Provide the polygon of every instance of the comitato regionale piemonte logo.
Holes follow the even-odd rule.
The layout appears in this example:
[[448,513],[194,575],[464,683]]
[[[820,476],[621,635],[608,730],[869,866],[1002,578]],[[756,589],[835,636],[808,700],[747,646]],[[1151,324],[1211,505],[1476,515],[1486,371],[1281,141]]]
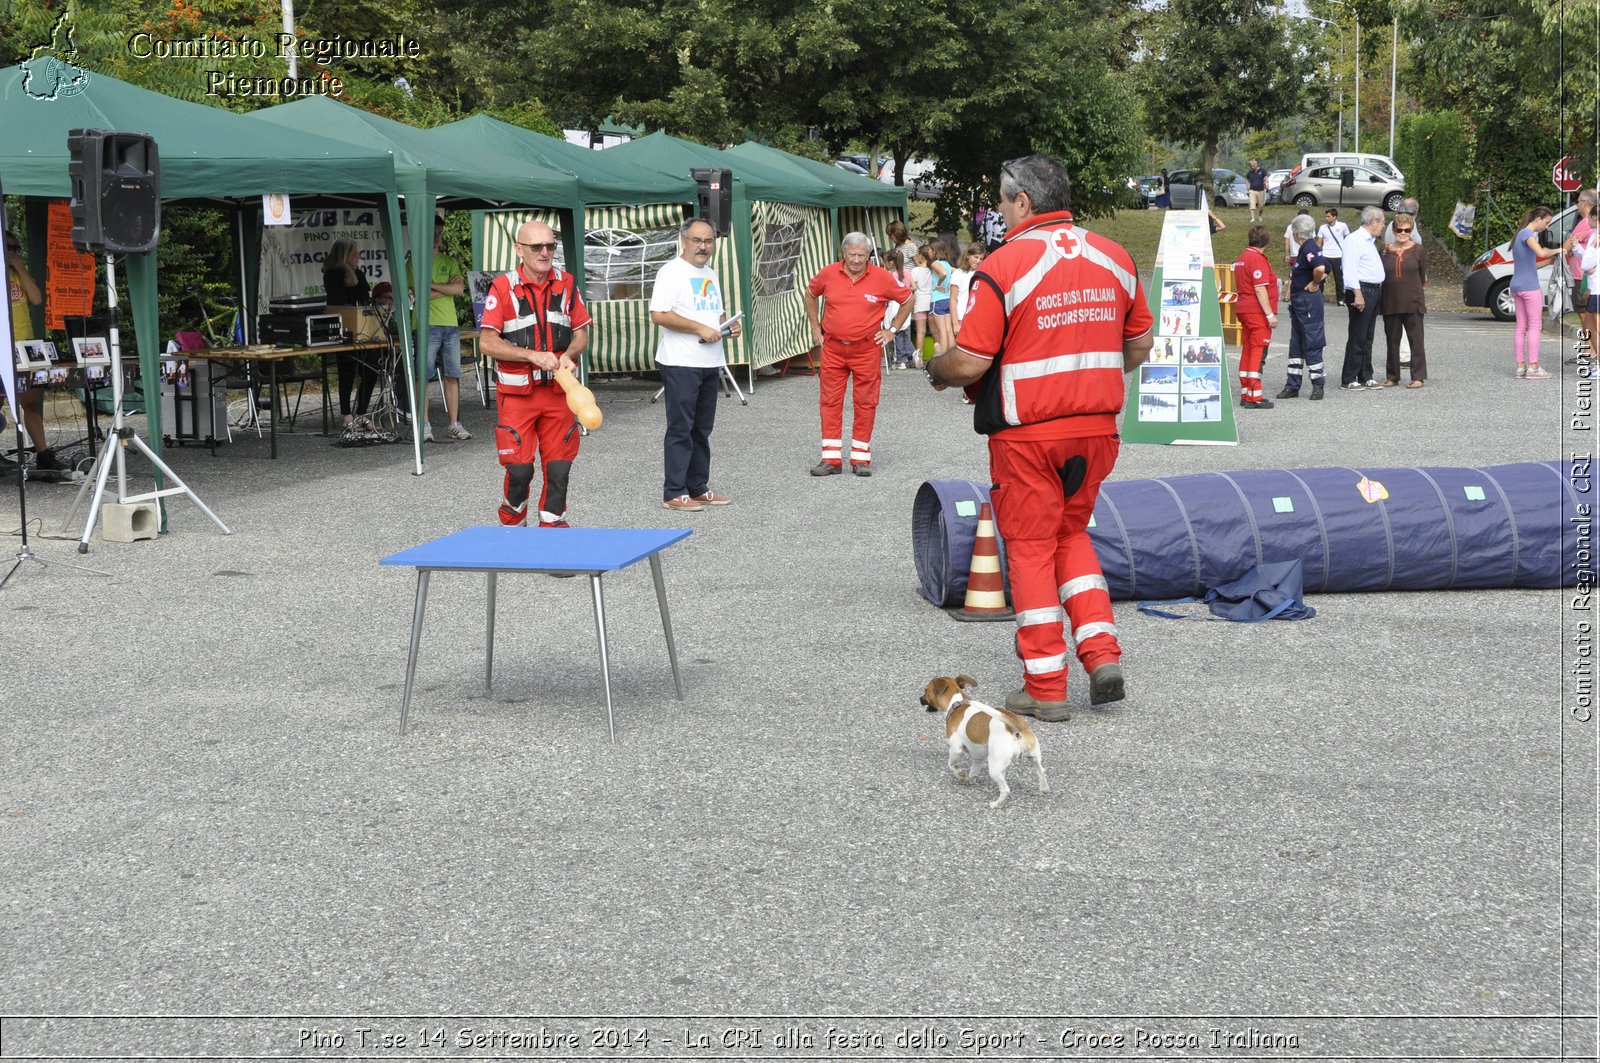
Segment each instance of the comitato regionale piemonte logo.
[[81,93],[87,86],[90,74],[76,63],[78,56],[72,32],[73,12],[69,7],[57,20],[52,30],[50,42],[35,48],[31,57],[22,64],[23,73],[22,88],[27,95],[38,100],[52,101]]

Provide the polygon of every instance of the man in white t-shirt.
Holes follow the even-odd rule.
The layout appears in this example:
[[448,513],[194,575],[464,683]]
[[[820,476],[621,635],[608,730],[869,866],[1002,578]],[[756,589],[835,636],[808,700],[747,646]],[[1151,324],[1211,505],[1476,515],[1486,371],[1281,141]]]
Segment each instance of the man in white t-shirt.
[[1321,250],[1332,284],[1324,286],[1332,291],[1335,301],[1342,301],[1343,285],[1342,271],[1345,241],[1350,237],[1350,231],[1346,223],[1340,220],[1337,208],[1327,208],[1324,223],[1316,230]]
[[650,301],[650,318],[662,329],[655,358],[663,383],[667,425],[664,441],[664,508],[689,513],[732,501],[709,487],[710,453],[709,440],[714,424],[720,377],[725,362],[724,339],[741,336],[742,326],[737,320],[724,327],[727,318],[722,286],[715,270],[708,265],[715,249],[716,233],[707,220],[691,219],[680,227],[680,255],[663,265],[656,277]]

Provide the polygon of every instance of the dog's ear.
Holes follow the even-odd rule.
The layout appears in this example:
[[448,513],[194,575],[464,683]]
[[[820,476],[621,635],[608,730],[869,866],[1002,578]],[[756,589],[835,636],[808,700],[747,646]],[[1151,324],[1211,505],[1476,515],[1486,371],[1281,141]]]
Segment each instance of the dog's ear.
[[978,684],[974,678],[966,675],[960,675],[955,679],[956,684],[963,690],[972,690],[977,688]]

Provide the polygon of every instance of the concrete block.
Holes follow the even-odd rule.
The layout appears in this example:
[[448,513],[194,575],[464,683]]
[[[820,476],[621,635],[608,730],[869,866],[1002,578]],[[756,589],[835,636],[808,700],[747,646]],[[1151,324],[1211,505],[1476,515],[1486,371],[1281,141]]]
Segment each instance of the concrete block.
[[130,542],[156,538],[159,528],[159,515],[156,502],[128,503],[107,503],[102,506],[101,521],[101,539],[108,542]]

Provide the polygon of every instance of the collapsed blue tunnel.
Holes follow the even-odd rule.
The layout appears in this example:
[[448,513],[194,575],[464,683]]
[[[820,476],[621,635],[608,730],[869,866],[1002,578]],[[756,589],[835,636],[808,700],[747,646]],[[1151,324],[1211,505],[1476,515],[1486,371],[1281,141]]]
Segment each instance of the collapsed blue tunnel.
[[[1113,599],[1156,599],[1188,596],[1241,576],[1259,562],[1301,560],[1307,593],[1484,588],[1550,588],[1575,584],[1580,570],[1593,572],[1591,521],[1593,492],[1587,458],[1476,468],[1332,468],[1238,471],[1103,484],[1090,529]],[[959,606],[963,600],[976,522],[970,500],[987,501],[988,486],[953,479],[924,483],[912,509],[914,547],[921,595],[939,606]]]

